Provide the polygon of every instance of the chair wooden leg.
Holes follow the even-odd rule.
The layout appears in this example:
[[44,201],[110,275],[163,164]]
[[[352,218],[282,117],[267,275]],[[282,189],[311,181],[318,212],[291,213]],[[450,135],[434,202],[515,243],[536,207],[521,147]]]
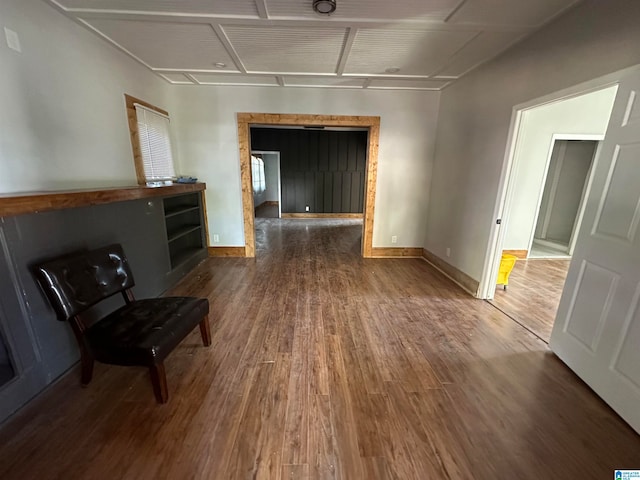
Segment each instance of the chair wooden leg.
[[211,336],[209,323],[208,319],[208,315],[206,315],[200,323],[199,325],[202,339],[204,345],[206,346],[210,346],[211,344]]
[[83,386],[87,386],[92,379],[94,360],[92,356],[86,351],[81,351],[81,382]]
[[157,403],[163,404],[168,401],[168,391],[165,371],[163,363],[159,363],[150,367],[149,368],[150,375],[153,388]]

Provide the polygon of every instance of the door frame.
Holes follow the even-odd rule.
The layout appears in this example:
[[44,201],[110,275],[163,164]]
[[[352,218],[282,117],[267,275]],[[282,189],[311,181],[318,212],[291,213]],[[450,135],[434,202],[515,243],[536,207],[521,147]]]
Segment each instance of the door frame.
[[253,191],[251,177],[251,164],[250,125],[322,126],[329,127],[359,127],[368,129],[368,142],[365,179],[364,210],[364,215],[361,251],[363,257],[372,258],[372,245],[377,179],[378,153],[380,121],[380,116],[319,115],[311,114],[285,114],[249,113],[239,112],[237,116],[243,211],[245,246],[245,257],[255,257],[255,239]]
[[513,204],[515,176],[515,152],[522,122],[522,114],[527,110],[544,105],[561,101],[617,85],[623,76],[638,66],[632,66],[537,98],[515,105],[512,109],[511,119],[499,182],[490,234],[485,254],[483,271],[479,284],[477,297],[483,299],[493,299],[495,291],[495,287],[508,221],[508,214]]
[[277,155],[276,163],[277,165],[277,176],[278,182],[277,180],[278,211],[278,218],[281,218],[282,199],[281,190],[280,164],[280,151],[270,151],[256,150],[252,150],[250,155],[257,154],[261,154]]
[[[571,140],[583,140],[600,142],[604,139],[604,135],[600,134],[553,134],[551,140],[548,152],[544,171],[545,171],[544,177],[539,194],[536,206],[534,221],[527,248],[528,255],[531,251],[535,235],[536,228],[539,220],[540,208],[546,183],[548,179],[550,165],[552,156],[556,141]],[[570,246],[573,239],[573,235],[576,231],[576,227],[580,225],[584,211],[584,201],[591,185],[591,176],[594,171],[590,168],[587,176],[586,187],[582,193],[582,198],[574,224],[570,241]],[[591,161],[592,166],[594,157],[597,155],[600,143],[599,142]],[[549,218],[545,218],[545,224],[544,229],[546,230]],[[550,217],[550,211],[548,208],[547,217]],[[507,217],[511,211],[507,210]],[[557,172],[559,175],[560,164]],[[513,182],[516,178],[510,178]],[[551,194],[555,197],[555,191]],[[571,250],[569,246],[568,252]]]

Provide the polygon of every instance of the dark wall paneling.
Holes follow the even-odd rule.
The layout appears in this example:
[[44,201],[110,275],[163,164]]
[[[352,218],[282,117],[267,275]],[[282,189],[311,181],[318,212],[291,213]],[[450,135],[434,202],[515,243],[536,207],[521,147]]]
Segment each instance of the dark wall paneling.
[[[206,249],[202,248],[202,253],[174,270],[170,267],[162,197],[6,217],[0,223],[0,327],[6,338],[11,337],[13,359],[17,368],[18,378],[0,389],[0,423],[17,409],[72,366],[79,358],[78,348],[69,325],[58,320],[34,277],[33,267],[43,261],[77,250],[97,247],[116,242],[122,244],[129,260],[136,280],[134,292],[138,298],[157,296],[170,287],[207,255]],[[104,313],[122,304],[122,300],[116,296],[102,303],[94,313]]]
[[308,204],[311,213],[363,213],[366,162],[368,134],[366,131],[332,131],[293,129],[251,128],[251,149],[280,152],[282,207],[283,213],[304,213]]

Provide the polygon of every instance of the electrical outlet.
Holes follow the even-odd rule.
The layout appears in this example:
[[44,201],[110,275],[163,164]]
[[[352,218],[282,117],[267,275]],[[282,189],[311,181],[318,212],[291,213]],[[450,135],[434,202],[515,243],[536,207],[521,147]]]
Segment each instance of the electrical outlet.
[[215,243],[219,243],[220,239],[219,241],[219,236],[218,234],[214,234],[213,237],[213,242]]
[[449,257],[450,257],[451,250],[448,246],[446,249],[446,256]]
[[5,36],[8,47],[16,51],[16,52],[21,53],[21,47],[18,35],[16,32],[6,27],[4,27]]
[[305,211],[308,212],[310,211],[310,207],[308,206],[309,205],[305,206]]
[[397,242],[397,235],[396,237],[395,235],[391,237],[391,242],[392,244],[396,244]]

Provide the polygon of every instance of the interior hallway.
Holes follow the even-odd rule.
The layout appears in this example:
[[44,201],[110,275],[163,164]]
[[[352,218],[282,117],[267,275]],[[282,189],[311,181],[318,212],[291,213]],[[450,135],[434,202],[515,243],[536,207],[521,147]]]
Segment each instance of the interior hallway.
[[261,220],[257,222],[258,258],[208,258],[169,294],[208,296],[211,303],[213,345],[204,349],[197,330],[165,361],[170,396],[168,405],[156,405],[145,369],[98,365],[90,387],[80,388],[78,371],[72,371],[0,430],[0,478],[172,479],[181,478],[234,479],[485,479],[610,478],[614,469],[640,466],[640,438],[547,349],[546,344],[489,304],[470,297],[419,259],[360,259],[361,220]]
[[506,314],[533,332],[546,342],[549,342],[554,321],[570,263],[570,259],[536,259],[528,260],[518,259],[510,275],[508,288],[506,292],[500,285],[496,290],[494,298],[490,302]]

